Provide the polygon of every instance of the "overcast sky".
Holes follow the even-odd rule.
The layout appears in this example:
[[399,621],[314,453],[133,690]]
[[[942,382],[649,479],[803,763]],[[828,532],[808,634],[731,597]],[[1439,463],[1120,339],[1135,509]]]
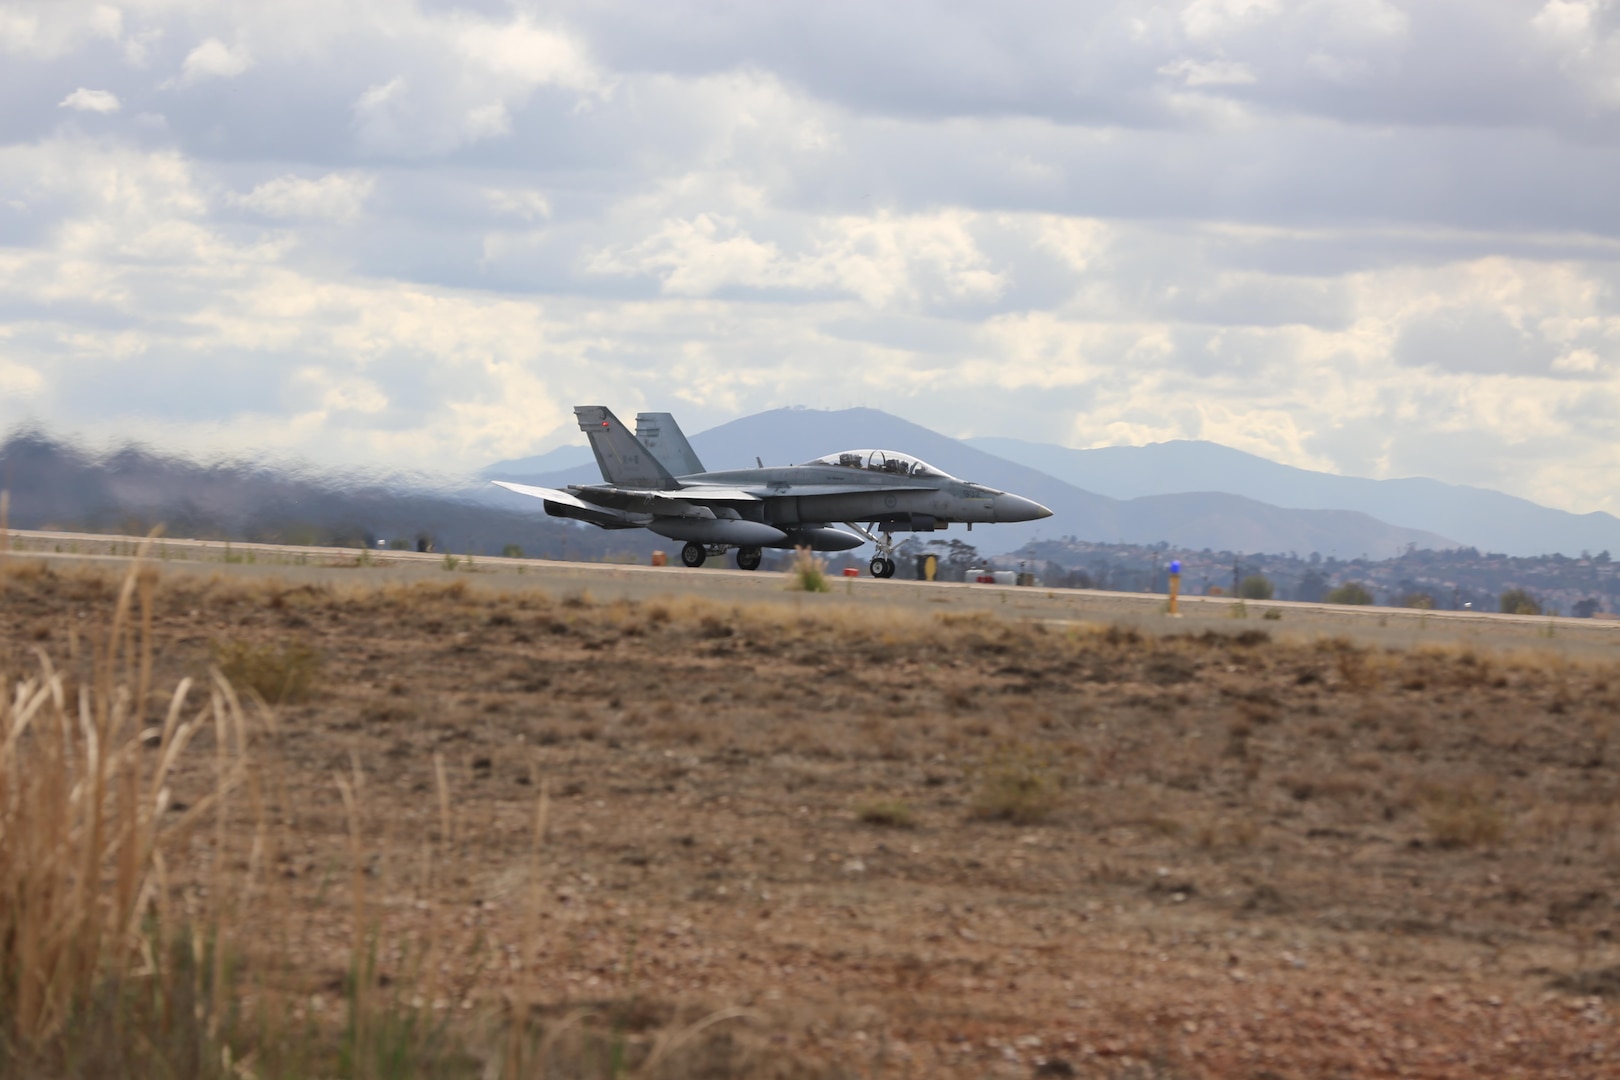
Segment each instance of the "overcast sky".
[[1166,0],[1162,2],[594,3],[153,0],[116,4],[0,0],[0,429],[26,422],[102,444],[129,437],[188,453],[266,451],[318,463],[460,470],[577,441],[573,403],[674,410],[689,432],[777,405],[877,406],[951,435],[1008,435],[1081,447],[1203,437],[1300,466],[1375,477],[1415,475],[1493,486],[1572,511],[1620,507],[1620,0]]

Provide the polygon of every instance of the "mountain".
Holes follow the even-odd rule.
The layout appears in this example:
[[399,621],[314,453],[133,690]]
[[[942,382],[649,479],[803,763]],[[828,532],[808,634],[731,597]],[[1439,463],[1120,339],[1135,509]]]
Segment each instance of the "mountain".
[[[752,467],[757,457],[768,464],[793,464],[848,448],[891,448],[918,457],[953,475],[1035,499],[1053,510],[1054,516],[1041,522],[988,526],[969,537],[958,528],[951,531],[990,552],[1012,551],[1030,540],[1071,535],[1091,540],[1133,543],[1167,542],[1185,548],[1248,551],[1391,555],[1412,544],[1428,549],[1459,546],[1441,534],[1385,524],[1364,513],[1281,508],[1250,499],[1210,494],[1122,500],[1088,490],[1047,473],[875,409],[862,408],[828,411],[789,407],[741,418],[688,437],[708,470]],[[594,461],[549,473],[505,472],[512,462],[489,467],[482,476],[555,487],[602,482]]]
[[497,462],[480,471],[478,475],[484,479],[508,479],[514,476],[533,475],[560,471],[593,462],[593,455],[588,445],[565,445],[539,455]]
[[1138,447],[1115,447],[1081,450],[1008,438],[976,438],[964,440],[974,447],[1046,472],[1071,484],[1123,500],[1191,491],[1224,491],[1277,506],[1306,510],[1339,509],[1360,511],[1378,519],[1453,537],[1470,547],[1517,556],[1609,550],[1620,552],[1620,518],[1603,512],[1575,514],[1491,490],[1420,478],[1380,480],[1334,475],[1280,464],[1208,441],[1174,441]]

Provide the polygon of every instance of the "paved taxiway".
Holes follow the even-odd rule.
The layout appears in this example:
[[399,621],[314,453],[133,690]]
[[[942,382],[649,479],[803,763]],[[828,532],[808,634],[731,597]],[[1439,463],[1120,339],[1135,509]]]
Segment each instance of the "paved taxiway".
[[[146,558],[167,573],[357,586],[435,580],[462,580],[474,587],[497,591],[543,590],[560,596],[588,592],[598,600],[699,596],[721,604],[759,603],[935,613],[981,613],[1062,623],[1124,624],[1152,633],[1236,632],[1261,628],[1279,637],[1344,636],[1362,643],[1392,646],[1463,644],[1490,650],[1543,649],[1571,656],[1620,660],[1620,620],[1512,616],[1478,612],[1441,612],[1183,596],[1180,618],[1169,618],[1162,595],[859,578],[833,578],[831,594],[809,595],[788,590],[783,573],[705,567],[696,569],[518,559],[449,557],[435,554],[164,539],[151,542]],[[55,532],[12,531],[5,558],[68,565],[126,565],[142,547],[143,538]]]

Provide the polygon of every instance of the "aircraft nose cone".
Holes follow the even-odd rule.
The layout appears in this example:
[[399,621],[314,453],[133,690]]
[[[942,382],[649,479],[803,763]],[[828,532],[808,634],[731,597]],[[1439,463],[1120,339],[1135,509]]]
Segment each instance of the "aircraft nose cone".
[[1003,493],[996,496],[993,501],[994,520],[1003,523],[1031,521],[1046,518],[1052,516],[1052,510],[1032,500],[1015,495]]

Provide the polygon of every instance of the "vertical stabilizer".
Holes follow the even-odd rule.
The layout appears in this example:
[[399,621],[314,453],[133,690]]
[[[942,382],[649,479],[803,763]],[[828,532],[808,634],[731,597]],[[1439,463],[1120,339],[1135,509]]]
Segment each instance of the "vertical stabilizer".
[[607,483],[629,487],[671,490],[679,487],[672,475],[635,437],[610,410],[602,406],[576,406],[574,410],[582,431],[586,433],[604,479]]
[[639,413],[636,418],[636,437],[665,469],[675,476],[688,476],[706,471],[672,415],[668,413]]

